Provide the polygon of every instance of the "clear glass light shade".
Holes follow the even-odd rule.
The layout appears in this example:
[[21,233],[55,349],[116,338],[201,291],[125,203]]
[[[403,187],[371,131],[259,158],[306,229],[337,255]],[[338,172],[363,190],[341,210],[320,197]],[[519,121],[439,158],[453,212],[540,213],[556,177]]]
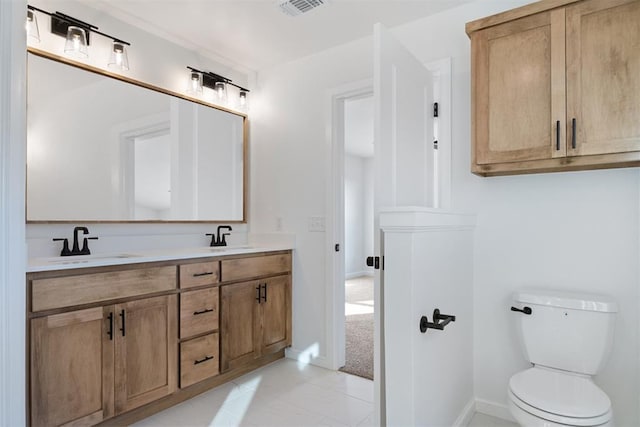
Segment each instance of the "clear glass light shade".
[[108,65],[111,68],[125,71],[129,70],[128,56],[126,46],[124,43],[117,41],[113,41],[109,60]]
[[29,40],[34,41],[40,42],[39,30],[36,16],[33,10],[29,9],[27,10],[26,29],[27,36]]
[[189,79],[187,87],[187,93],[195,95],[202,94],[203,90],[203,77],[202,73],[193,70],[189,70]]
[[220,81],[215,83],[214,90],[216,95],[216,99],[218,102],[222,102],[226,101],[227,97],[227,91],[226,84]]
[[239,91],[239,95],[238,104],[240,109],[245,110],[247,109],[248,105],[248,95],[247,91],[241,90]]
[[88,58],[87,37],[85,29],[75,26],[69,26],[68,28],[64,52],[69,55],[74,57],[83,59]]

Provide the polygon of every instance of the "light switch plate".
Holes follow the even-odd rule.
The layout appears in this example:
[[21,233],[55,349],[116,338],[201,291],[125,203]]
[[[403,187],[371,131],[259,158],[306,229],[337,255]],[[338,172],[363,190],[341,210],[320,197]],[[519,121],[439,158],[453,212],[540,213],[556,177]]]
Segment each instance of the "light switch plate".
[[309,225],[308,230],[311,232],[324,232],[325,230],[325,217],[323,216],[311,216],[309,219]]

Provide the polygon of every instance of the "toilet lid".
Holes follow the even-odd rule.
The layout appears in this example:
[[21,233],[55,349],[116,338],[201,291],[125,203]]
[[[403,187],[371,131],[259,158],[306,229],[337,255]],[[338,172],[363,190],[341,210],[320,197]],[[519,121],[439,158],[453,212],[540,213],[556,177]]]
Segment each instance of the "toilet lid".
[[534,367],[512,376],[509,385],[513,394],[525,403],[545,412],[571,418],[591,418],[600,416],[608,412],[611,407],[611,402],[607,395],[592,382],[590,378],[570,374],[555,370],[539,367]]

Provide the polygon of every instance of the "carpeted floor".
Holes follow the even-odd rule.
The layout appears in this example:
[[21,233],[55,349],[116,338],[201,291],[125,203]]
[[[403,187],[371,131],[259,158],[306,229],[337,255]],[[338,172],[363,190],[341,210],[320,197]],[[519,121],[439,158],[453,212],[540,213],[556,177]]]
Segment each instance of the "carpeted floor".
[[345,330],[346,338],[346,364],[341,371],[373,380],[373,309],[373,277],[366,276],[349,280],[345,282],[346,315]]

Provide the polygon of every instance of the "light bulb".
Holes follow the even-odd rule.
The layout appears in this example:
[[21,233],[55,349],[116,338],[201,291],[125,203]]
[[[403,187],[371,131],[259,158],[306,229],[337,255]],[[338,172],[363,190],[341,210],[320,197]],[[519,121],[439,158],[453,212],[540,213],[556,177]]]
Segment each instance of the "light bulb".
[[108,67],[118,69],[125,71],[129,70],[128,56],[127,55],[126,44],[120,41],[113,40],[112,47]]
[[75,26],[68,26],[67,34],[64,52],[70,55],[75,57],[84,59],[88,57],[87,41],[85,29]]
[[202,94],[203,90],[202,80],[203,78],[201,73],[197,71],[191,70],[189,72],[189,81],[187,87],[187,93],[192,94]]
[[215,83],[214,89],[216,93],[217,100],[221,102],[225,101],[227,96],[226,91],[226,86],[225,82],[224,82],[219,81]]

